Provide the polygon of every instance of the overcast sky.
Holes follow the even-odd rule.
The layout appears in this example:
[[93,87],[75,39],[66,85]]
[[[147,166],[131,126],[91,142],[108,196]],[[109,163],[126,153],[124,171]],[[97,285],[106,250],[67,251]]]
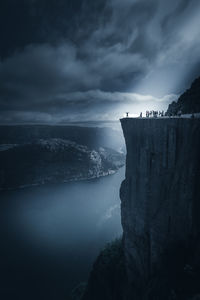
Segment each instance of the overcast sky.
[[104,120],[111,120],[118,119],[126,110],[135,113],[149,109],[166,109],[168,104],[187,88],[195,78],[200,75],[200,0],[75,0],[0,0],[0,32],[1,36],[0,51],[0,123],[20,122],[55,123],[71,121]]

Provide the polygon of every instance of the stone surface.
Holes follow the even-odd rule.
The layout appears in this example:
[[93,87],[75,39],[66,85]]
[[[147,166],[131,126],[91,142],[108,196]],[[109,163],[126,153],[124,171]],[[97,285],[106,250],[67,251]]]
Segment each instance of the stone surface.
[[176,102],[175,101],[170,104],[167,111],[167,115],[177,115],[180,110],[183,114],[198,113],[200,112],[200,77],[199,77],[192,83],[191,87],[182,94]]
[[166,251],[177,244],[187,246],[191,239],[195,240],[200,232],[200,196],[200,162],[199,158],[200,148],[200,119],[167,118],[165,119],[143,119],[123,118],[121,122],[127,148],[126,169],[126,174],[125,179],[122,184],[120,193],[121,199],[121,214],[122,220],[125,261],[128,278],[130,285],[136,289],[141,288],[158,272],[166,255]]

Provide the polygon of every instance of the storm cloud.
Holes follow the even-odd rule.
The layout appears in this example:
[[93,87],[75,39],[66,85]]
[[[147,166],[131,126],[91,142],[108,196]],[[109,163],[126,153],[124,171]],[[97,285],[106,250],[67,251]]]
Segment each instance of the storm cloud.
[[55,123],[80,120],[111,120],[119,118],[126,110],[138,114],[140,110],[151,109],[163,109],[183,91],[199,73],[200,61],[200,2],[196,0],[179,0],[175,1],[153,0],[138,0],[78,1],[32,0],[26,1],[6,0],[1,3],[1,26],[5,27],[0,53],[1,57],[0,66],[0,122],[4,123],[19,122],[51,122]]

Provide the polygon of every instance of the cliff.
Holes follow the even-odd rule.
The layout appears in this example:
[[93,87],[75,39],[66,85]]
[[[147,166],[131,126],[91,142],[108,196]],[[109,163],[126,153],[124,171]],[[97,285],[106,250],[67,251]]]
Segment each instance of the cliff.
[[[121,122],[127,149],[125,180],[121,184],[120,194],[121,200],[121,218],[123,229],[122,245],[118,249],[113,250],[105,257],[104,252],[101,253],[94,265],[82,300],[133,300],[197,300],[200,296],[200,199],[200,118],[123,118]],[[113,261],[113,257],[118,258]]]
[[[181,256],[188,252],[182,249],[190,249],[193,242],[193,251],[200,232],[200,205],[199,201],[200,197],[200,119],[169,118],[159,119],[143,119],[123,118],[121,122],[127,148],[126,169],[125,179],[122,184],[120,193],[121,199],[121,218],[122,218],[125,265],[129,282],[130,294],[136,296],[136,299],[140,299],[138,295],[142,296],[142,291],[148,284],[150,279],[161,271],[164,265],[170,262],[169,256],[171,252],[173,259],[172,268],[176,268],[176,264]],[[175,254],[178,249],[179,255]]]
[[125,299],[126,291],[126,281],[127,281],[125,268],[124,263],[124,257],[122,239],[118,239],[107,245],[101,252],[97,258],[93,266],[88,283],[82,297],[78,297],[79,290],[75,289],[75,293],[71,299],[74,300],[82,299],[83,300],[121,300]]

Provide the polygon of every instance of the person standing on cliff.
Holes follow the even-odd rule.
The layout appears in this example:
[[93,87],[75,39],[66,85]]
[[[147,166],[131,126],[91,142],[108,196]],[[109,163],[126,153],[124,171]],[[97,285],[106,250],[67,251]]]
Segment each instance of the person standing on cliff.
[[177,114],[180,118],[182,114],[182,111],[180,109]]

